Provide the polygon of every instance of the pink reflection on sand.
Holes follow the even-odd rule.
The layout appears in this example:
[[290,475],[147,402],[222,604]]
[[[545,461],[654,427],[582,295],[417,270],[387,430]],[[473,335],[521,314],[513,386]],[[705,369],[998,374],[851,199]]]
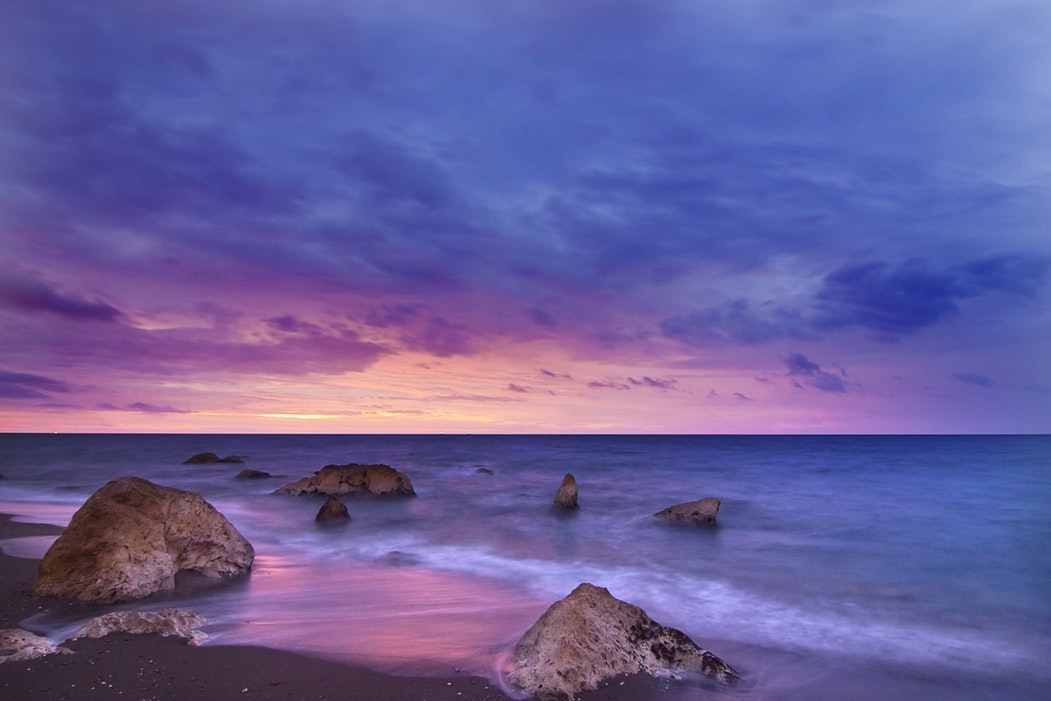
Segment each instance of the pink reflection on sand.
[[224,644],[253,644],[304,652],[362,664],[387,672],[420,674],[445,673],[457,668],[468,673],[491,676],[499,659],[550,604],[506,583],[408,565],[337,562],[304,564],[292,558],[259,556],[245,588],[210,601],[219,609],[205,613],[218,624],[210,642]]

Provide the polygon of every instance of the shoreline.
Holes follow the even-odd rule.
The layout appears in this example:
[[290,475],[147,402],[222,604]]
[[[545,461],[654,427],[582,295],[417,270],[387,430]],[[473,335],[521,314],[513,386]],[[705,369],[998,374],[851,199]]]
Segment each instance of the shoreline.
[[[0,663],[0,698],[102,701],[120,697],[145,701],[184,698],[224,699],[239,698],[264,701],[353,698],[357,701],[425,700],[430,701],[508,701],[512,698],[490,679],[454,673],[443,676],[397,676],[305,654],[258,646],[226,645],[187,646],[182,640],[154,635],[134,635],[119,633],[96,639],[82,639],[61,643],[75,653],[71,655],[54,655],[33,660]],[[60,601],[31,594],[38,561],[0,553],[0,628],[18,628],[23,620],[41,611],[65,605]],[[608,686],[578,695],[580,701],[630,701],[642,698],[674,699],[677,695],[668,681],[640,677],[612,681]],[[34,535],[57,535],[63,529],[53,525],[15,522],[10,515],[0,514],[0,540]]]

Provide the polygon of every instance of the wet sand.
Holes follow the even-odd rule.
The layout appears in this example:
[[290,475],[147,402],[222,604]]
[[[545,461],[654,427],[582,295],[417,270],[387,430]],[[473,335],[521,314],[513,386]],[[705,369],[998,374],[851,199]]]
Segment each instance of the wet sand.
[[[63,644],[75,654],[51,656],[29,661],[0,663],[0,698],[25,700],[40,699],[161,701],[180,698],[281,700],[333,699],[363,701],[427,700],[432,701],[507,701],[510,697],[488,679],[452,673],[444,677],[393,676],[306,655],[260,647],[215,645],[194,647],[174,639],[150,635],[115,634],[98,639],[82,639]],[[16,628],[27,617],[44,610],[65,606],[60,602],[31,595],[38,560],[0,555],[0,628]],[[642,678],[613,682],[605,688],[580,695],[581,701],[624,701],[646,699],[672,699],[680,696],[667,682]],[[0,514],[0,539],[60,533],[62,529],[51,525],[17,523]]]

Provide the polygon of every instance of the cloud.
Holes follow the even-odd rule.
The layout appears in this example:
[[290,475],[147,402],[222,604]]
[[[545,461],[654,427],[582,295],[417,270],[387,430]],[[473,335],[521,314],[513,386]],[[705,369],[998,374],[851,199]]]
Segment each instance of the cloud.
[[607,381],[591,381],[587,383],[587,386],[592,389],[611,389],[620,391],[629,390],[632,388],[627,384],[611,380]]
[[[783,358],[789,376],[803,378],[808,385],[816,389],[823,391],[841,394],[847,391],[845,384],[841,378],[821,369],[820,365],[808,359],[805,355],[797,352]],[[797,380],[794,386],[801,387]]]
[[194,413],[194,411],[174,408],[170,406],[161,406],[140,402],[134,402],[123,407],[117,406],[111,403],[101,403],[97,405],[97,409],[105,411],[125,411],[145,413],[166,413],[183,414]]
[[663,336],[694,347],[713,347],[739,345],[757,345],[785,339],[815,340],[848,328],[862,328],[876,333],[875,340],[891,342],[941,324],[957,315],[964,301],[978,296],[1002,293],[1018,298],[1033,299],[1046,282],[1051,265],[1050,260],[1037,255],[1011,254],[977,259],[962,264],[938,268],[923,260],[915,259],[896,265],[879,260],[842,266],[821,277],[813,294],[789,305],[767,302],[757,305],[742,299],[668,318],[658,324]]
[[964,264],[939,270],[920,260],[911,260],[897,267],[878,261],[843,267],[826,276],[816,296],[817,317],[814,326],[822,331],[857,326],[875,331],[892,340],[938,324],[956,315],[963,300],[992,292],[1003,292],[1016,296],[1032,298],[1045,283],[1050,265],[1044,257],[1012,254],[974,260]]
[[661,332],[666,337],[697,347],[706,347],[720,345],[755,345],[788,337],[805,338],[811,335],[798,313],[764,304],[762,312],[754,311],[749,300],[739,299],[719,307],[712,307],[667,319],[660,323]]
[[984,375],[973,373],[957,373],[950,375],[950,377],[964,383],[986,387],[991,387],[996,384],[995,380]]
[[23,373],[13,373],[5,371],[0,371],[0,397],[18,399],[45,399],[50,397],[44,392],[63,393],[68,393],[72,391],[67,383],[38,375]]
[[513,383],[509,383],[506,389],[511,392],[520,393],[527,393],[529,390],[517,384]]
[[461,325],[450,323],[444,318],[428,310],[424,305],[406,303],[374,308],[367,315],[365,323],[373,328],[397,330],[397,340],[408,350],[425,352],[438,357],[450,357],[456,355],[470,356],[475,353],[473,337],[467,328]]
[[643,376],[642,380],[638,380],[632,377],[627,378],[629,383],[638,386],[645,386],[665,390],[675,390],[676,379],[670,379],[665,380],[661,379],[655,379],[647,376]]
[[18,310],[51,314],[72,320],[115,322],[124,317],[121,312],[108,304],[86,301],[73,296],[59,294],[47,285],[30,278],[11,273],[0,274],[0,304]]

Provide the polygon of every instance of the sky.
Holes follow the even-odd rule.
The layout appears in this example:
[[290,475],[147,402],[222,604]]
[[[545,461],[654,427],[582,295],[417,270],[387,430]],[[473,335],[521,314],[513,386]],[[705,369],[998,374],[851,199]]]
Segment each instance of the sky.
[[1051,425],[1051,6],[1044,0],[890,0],[876,4],[834,0],[506,0],[266,0],[238,1],[4,0],[0,5],[0,430],[63,432],[545,433],[1049,433]]

